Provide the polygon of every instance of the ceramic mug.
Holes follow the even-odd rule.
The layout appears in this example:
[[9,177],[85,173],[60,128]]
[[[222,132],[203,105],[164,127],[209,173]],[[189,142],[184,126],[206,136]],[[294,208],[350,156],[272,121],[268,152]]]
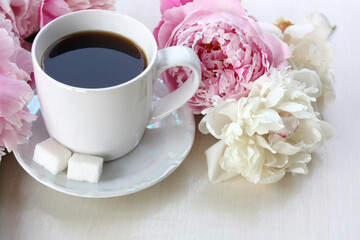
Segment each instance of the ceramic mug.
[[[195,93],[198,88],[201,77],[200,61],[197,56],[191,49],[184,47],[170,47],[158,51],[156,42],[151,32],[141,23],[133,18],[116,12],[101,10],[85,10],[68,14],[53,20],[39,31],[33,43],[32,50],[32,56],[36,87],[42,113],[49,135],[74,152],[102,156],[105,161],[116,159],[130,152],[140,141],[147,126],[165,117],[187,102]],[[115,33],[126,37],[140,46],[146,55],[148,65],[144,71],[136,77],[119,85],[103,88],[80,88],[64,84],[46,74],[41,67],[42,58],[45,52],[53,42],[69,34],[90,30],[100,30]],[[153,103],[153,90],[154,82],[163,71],[174,66],[185,66],[191,68],[193,74],[180,88],[157,101]]]

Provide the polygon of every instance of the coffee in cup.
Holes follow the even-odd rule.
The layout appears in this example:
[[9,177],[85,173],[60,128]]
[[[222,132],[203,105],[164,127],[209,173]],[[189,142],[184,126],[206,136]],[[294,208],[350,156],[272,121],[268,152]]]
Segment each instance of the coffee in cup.
[[46,51],[42,59],[41,66],[44,71],[50,76],[58,81],[71,86],[85,88],[101,88],[110,87],[124,83],[139,75],[147,67],[147,60],[143,51],[136,43],[125,37],[114,33],[102,31],[84,31],[67,35],[55,41]]

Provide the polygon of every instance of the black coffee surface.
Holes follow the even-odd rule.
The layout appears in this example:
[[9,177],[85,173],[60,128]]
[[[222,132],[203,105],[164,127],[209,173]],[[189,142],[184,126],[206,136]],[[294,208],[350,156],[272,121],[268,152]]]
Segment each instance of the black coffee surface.
[[113,33],[100,31],[85,31],[66,36],[56,41],[48,48],[43,57],[42,62],[42,67],[47,74],[58,81],[71,86],[85,88],[102,88],[114,86],[128,81],[140,74],[146,67],[146,57],[140,48],[130,40],[122,36]]

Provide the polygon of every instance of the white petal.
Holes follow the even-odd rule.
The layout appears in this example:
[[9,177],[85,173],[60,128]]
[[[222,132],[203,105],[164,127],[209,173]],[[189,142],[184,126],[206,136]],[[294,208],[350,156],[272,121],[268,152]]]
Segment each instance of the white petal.
[[321,81],[319,77],[316,72],[308,69],[305,69],[305,68],[300,70],[294,71],[294,79],[298,81],[306,84],[306,89],[308,90],[307,94],[312,97],[316,98],[320,97],[322,93],[321,94],[322,85]]
[[297,153],[301,150],[302,150],[302,144],[294,145],[293,145],[287,142],[283,142],[281,141],[272,145],[272,148],[278,152],[278,153],[286,155],[293,155]]
[[278,87],[271,91],[267,96],[267,102],[265,103],[265,107],[268,108],[270,108],[274,106],[283,98],[285,91],[284,86],[278,86]]
[[295,24],[297,25],[292,25],[286,28],[285,32],[284,30],[284,35],[289,35],[292,37],[290,38],[300,39],[304,38],[306,34],[313,32],[315,28],[314,27],[312,24]]
[[322,78],[323,82],[323,95],[324,103],[326,104],[330,104],[334,102],[336,97],[335,92],[334,86],[335,80],[335,76],[332,70],[329,70],[327,74],[327,75]]
[[262,136],[258,136],[257,134],[256,138],[257,142],[259,145],[260,146],[268,150],[272,153],[275,154],[276,152]]
[[232,122],[234,118],[236,118],[237,107],[237,103],[234,101],[230,101],[232,102],[223,102],[220,104],[211,109],[204,113],[206,114],[200,122],[199,125],[199,131],[204,134],[210,133],[215,137],[219,139],[225,138],[222,134],[223,128],[228,124]]
[[236,100],[232,99],[229,99],[225,102],[227,103],[222,104],[220,108],[219,106],[217,109],[217,113],[220,114],[227,116],[233,121],[236,121],[237,111],[237,104]]
[[207,122],[205,118],[206,117],[203,117],[198,126],[200,132],[204,134],[208,134],[209,132],[207,128]]
[[308,111],[300,111],[298,112],[292,112],[292,113],[296,118],[301,119],[309,119],[314,117],[314,114]]
[[253,116],[254,120],[255,120],[255,124],[249,128],[248,127],[247,132],[251,137],[255,132],[260,135],[267,134],[271,131],[275,131],[279,130],[284,127],[282,120],[278,113],[275,110],[271,109],[266,109],[268,110],[263,110],[259,111],[259,113]]
[[226,124],[232,121],[226,116],[224,115],[215,115],[214,117],[205,119],[205,117],[203,118],[199,124],[199,131],[203,133],[204,134],[210,133],[215,137],[219,139],[223,138],[222,134],[222,130],[225,125]]
[[299,153],[289,157],[289,162],[288,166],[286,170],[288,172],[292,172],[294,175],[295,173],[302,174],[307,174],[308,172],[307,163],[311,161],[311,154],[305,153]]
[[[304,119],[300,121],[300,124],[298,129],[295,133],[291,139],[291,141],[297,142],[298,144],[303,143],[303,146],[301,151],[304,152],[310,153],[315,151],[323,145],[325,139],[321,127],[321,122],[315,119]],[[328,129],[327,126],[329,125],[324,125],[324,129]]]
[[233,144],[234,141],[239,139],[243,133],[243,131],[240,124],[232,122],[232,123],[229,124],[226,129],[224,138],[225,138],[227,144]]
[[293,113],[296,112],[303,111],[308,109],[308,107],[302,104],[295,102],[283,102],[277,106],[277,109],[287,112]]
[[335,130],[333,126],[327,122],[325,121],[320,121],[320,126],[325,138],[325,139],[329,139],[335,135]]
[[280,171],[276,174],[267,176],[268,177],[262,178],[259,182],[259,183],[264,184],[276,183],[277,182],[282,179],[285,175],[286,172],[284,171]]
[[332,31],[332,27],[329,21],[325,15],[320,13],[311,13],[311,14],[302,20],[301,21],[300,23],[305,24],[312,24],[314,27],[314,32],[318,37],[323,39],[326,40],[330,35]]
[[237,174],[237,173],[224,171],[220,166],[219,162],[224,153],[225,150],[227,146],[226,145],[223,139],[222,141],[219,141],[208,149],[205,152],[207,160],[208,170],[208,176],[210,181],[215,182],[221,182],[231,178],[239,174]]

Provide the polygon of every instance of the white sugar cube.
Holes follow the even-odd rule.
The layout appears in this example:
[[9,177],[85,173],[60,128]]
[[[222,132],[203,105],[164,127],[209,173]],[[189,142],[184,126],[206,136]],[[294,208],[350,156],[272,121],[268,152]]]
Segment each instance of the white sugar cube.
[[100,177],[102,172],[103,162],[103,158],[95,156],[88,155],[76,153],[74,153],[72,157],[69,160],[67,174],[67,178],[79,181],[85,181],[93,183],[97,183]]
[[38,144],[35,147],[33,159],[35,162],[42,166],[53,174],[55,175],[62,171],[67,167],[68,161],[71,156],[71,151],[58,142],[54,138],[50,138]]

